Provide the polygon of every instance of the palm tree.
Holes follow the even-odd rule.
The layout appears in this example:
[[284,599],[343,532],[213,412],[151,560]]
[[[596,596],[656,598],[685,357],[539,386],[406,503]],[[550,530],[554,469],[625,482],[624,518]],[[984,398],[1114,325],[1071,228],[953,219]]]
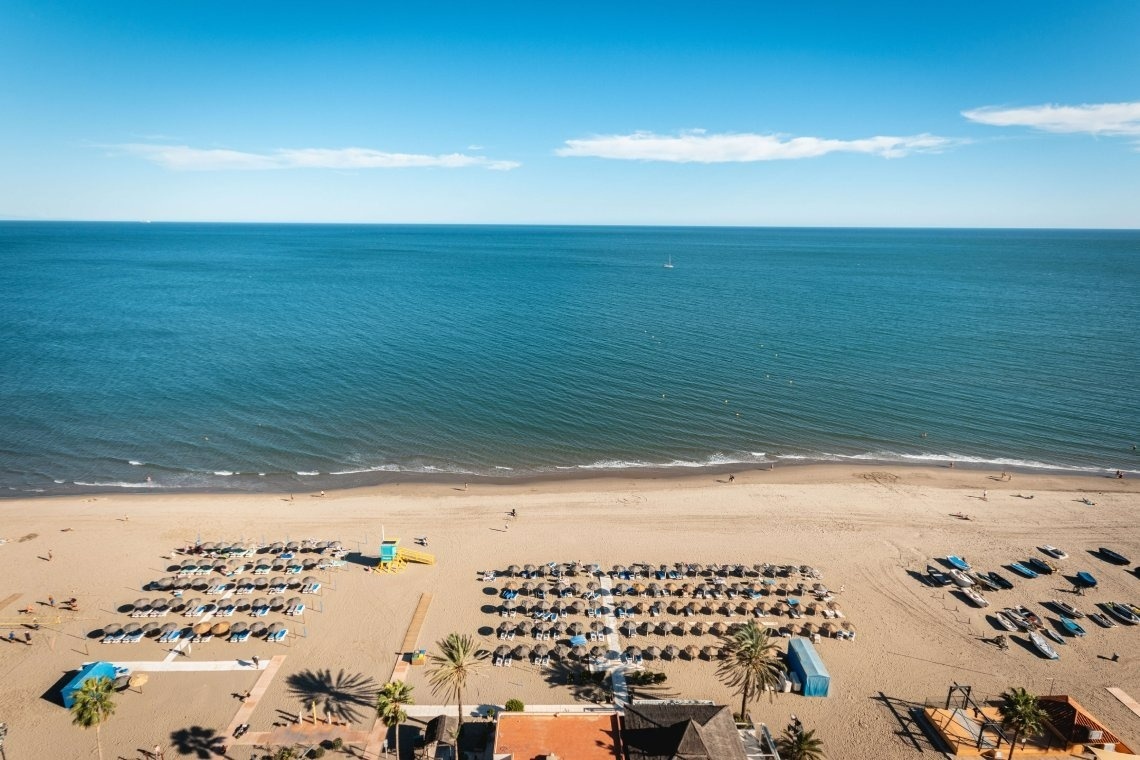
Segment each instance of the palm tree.
[[1012,758],[1017,740],[1023,735],[1028,737],[1041,732],[1046,715],[1044,711],[1040,706],[1036,695],[1028,693],[1025,688],[1015,687],[1002,694],[1003,702],[998,709],[1004,723],[1014,728],[1014,736],[1010,749],[1010,758]]
[[776,741],[781,760],[823,760],[824,756],[822,741],[814,736],[814,730],[804,731],[790,726],[785,729],[784,734]]
[[115,705],[112,698],[114,681],[107,676],[86,679],[74,696],[74,702],[71,708],[74,724],[87,728],[94,726],[96,730],[98,757],[102,760],[101,737],[100,733],[101,725],[115,712]]
[[767,628],[758,626],[754,620],[750,620],[747,624],[737,631],[722,638],[721,643],[728,657],[718,667],[718,675],[725,684],[739,692],[742,697],[740,716],[744,720],[747,704],[756,692],[771,688],[774,694],[786,666],[778,659],[779,654],[776,643],[770,641]]
[[386,727],[395,728],[395,752],[397,760],[400,756],[399,741],[399,725],[407,720],[407,713],[403,708],[407,705],[415,704],[411,694],[413,687],[400,680],[385,683],[377,697],[376,709],[379,717]]
[[464,718],[462,700],[462,693],[470,676],[478,673],[485,665],[486,653],[477,651],[474,638],[466,634],[451,633],[437,643],[440,653],[430,655],[432,667],[429,673],[429,679],[434,693],[455,697],[459,712],[459,729],[461,732]]

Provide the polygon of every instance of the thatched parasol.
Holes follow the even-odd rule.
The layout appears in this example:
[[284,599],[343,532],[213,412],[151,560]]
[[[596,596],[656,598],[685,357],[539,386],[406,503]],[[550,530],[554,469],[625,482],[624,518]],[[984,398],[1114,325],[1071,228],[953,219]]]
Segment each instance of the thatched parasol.
[[214,624],[206,620],[206,622],[201,622],[195,625],[192,630],[197,635],[204,635],[208,633]]
[[227,621],[221,621],[213,624],[210,630],[211,634],[219,636],[227,634],[230,630],[231,624]]
[[268,631],[265,623],[259,622],[255,622],[250,625],[250,629],[251,635],[258,636]]
[[531,652],[531,647],[526,644],[518,644],[513,651],[513,656],[517,657],[521,659],[527,657]]
[[666,659],[673,660],[677,659],[679,652],[678,648],[674,645],[671,644],[666,646],[663,650],[662,654]]
[[645,649],[645,654],[650,657],[655,658],[659,658],[662,652],[661,648],[655,645],[651,645]]

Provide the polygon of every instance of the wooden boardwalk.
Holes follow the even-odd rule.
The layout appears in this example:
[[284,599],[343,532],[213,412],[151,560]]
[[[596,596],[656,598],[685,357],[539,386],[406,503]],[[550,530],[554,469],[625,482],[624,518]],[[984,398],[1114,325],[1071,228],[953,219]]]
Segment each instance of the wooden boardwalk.
[[1132,711],[1135,715],[1140,716],[1140,704],[1123,690],[1117,687],[1106,687],[1106,690]]
[[418,604],[408,628],[396,661],[390,680],[405,680],[410,666],[410,658],[417,646],[420,633],[432,599],[432,595],[426,592],[421,594]]

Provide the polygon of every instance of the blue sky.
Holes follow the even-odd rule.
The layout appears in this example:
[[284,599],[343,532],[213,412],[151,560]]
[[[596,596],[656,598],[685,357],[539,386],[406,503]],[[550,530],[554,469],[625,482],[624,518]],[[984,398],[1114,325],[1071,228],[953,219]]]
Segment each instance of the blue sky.
[[1140,227],[1140,3],[715,3],[442,4],[201,2],[80,3],[0,1],[0,218],[493,223]]

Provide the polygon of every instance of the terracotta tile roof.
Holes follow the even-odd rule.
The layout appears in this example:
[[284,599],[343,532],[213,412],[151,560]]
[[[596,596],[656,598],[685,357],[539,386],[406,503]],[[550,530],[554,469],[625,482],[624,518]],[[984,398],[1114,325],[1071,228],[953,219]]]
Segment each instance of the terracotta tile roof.
[[535,760],[552,755],[569,760],[621,760],[617,750],[618,734],[618,721],[615,713],[566,713],[558,714],[500,713],[497,721],[494,754],[510,754],[513,760]]

